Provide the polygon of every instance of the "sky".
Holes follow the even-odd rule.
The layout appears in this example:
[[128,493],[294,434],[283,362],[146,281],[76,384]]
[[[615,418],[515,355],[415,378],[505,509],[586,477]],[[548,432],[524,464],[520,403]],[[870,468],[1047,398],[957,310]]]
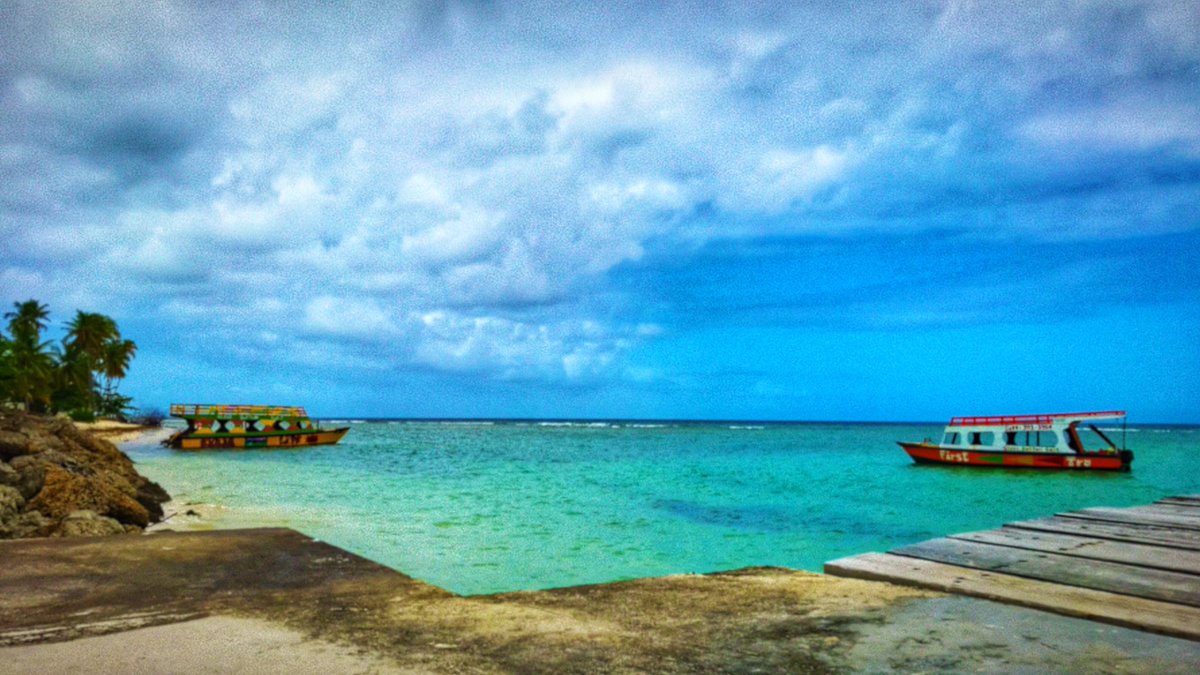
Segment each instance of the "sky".
[[637,418],[938,421],[957,415],[1127,409],[1133,422],[1200,422],[1200,4],[1193,2],[535,2],[0,2],[0,304],[35,298],[49,305],[57,332],[77,309],[110,314],[140,349],[121,391],[144,407],[190,402],[302,404],[315,416]]

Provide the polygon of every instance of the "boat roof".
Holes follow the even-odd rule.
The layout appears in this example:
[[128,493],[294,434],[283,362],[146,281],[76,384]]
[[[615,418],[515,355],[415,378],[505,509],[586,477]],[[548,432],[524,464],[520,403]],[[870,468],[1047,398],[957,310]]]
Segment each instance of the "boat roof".
[[953,417],[948,426],[1020,425],[1025,424],[1053,424],[1057,422],[1108,419],[1118,419],[1126,416],[1125,411],[1100,411],[1096,412],[1084,412],[1025,415]]
[[246,405],[212,404],[170,404],[170,413],[172,417],[191,418],[203,417],[225,419],[245,419],[309,417],[304,407],[292,406]]

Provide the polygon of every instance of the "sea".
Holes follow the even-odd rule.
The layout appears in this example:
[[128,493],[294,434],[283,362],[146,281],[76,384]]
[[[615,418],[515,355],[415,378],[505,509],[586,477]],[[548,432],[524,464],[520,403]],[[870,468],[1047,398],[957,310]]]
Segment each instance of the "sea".
[[142,473],[163,485],[178,502],[222,506],[213,528],[287,526],[437,586],[465,595],[541,589],[685,573],[706,573],[755,566],[780,566],[817,572],[834,559],[1090,506],[1132,506],[1179,494],[1200,494],[1200,426],[1133,426],[1106,431],[1136,453],[1131,473],[986,469],[914,465],[895,441],[941,437],[942,424],[478,420],[327,420],[324,425],[352,428],[341,444],[307,449],[182,452],[143,442],[122,445]]

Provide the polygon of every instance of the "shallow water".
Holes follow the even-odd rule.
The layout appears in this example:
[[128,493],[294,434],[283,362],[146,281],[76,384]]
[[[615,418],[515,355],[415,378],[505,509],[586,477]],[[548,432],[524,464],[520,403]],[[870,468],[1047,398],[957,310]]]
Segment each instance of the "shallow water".
[[266,450],[183,453],[149,445],[124,445],[142,473],[161,483],[176,499],[229,506],[220,527],[288,526],[463,595],[534,589],[688,572],[709,572],[764,564],[818,571],[831,559],[1078,508],[1143,504],[1172,494],[1200,494],[1200,428],[1130,428],[1126,443],[1137,454],[1131,474],[1050,472],[915,466],[894,442],[940,435],[941,425],[758,424],[352,422],[352,430],[340,445],[299,450]]

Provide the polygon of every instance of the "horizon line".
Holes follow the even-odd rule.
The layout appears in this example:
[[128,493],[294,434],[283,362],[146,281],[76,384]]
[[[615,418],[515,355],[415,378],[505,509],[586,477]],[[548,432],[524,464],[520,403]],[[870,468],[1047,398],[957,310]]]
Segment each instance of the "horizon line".
[[[691,424],[755,424],[778,425],[817,424],[847,424],[880,425],[897,424],[946,426],[949,421],[911,420],[888,420],[774,419],[704,418],[603,417],[459,417],[334,415],[309,416],[320,421],[343,420],[348,422],[357,421],[470,422],[561,422],[608,423],[629,422]],[[1130,423],[1126,426],[1200,426],[1200,421],[1188,422],[1146,422]]]

